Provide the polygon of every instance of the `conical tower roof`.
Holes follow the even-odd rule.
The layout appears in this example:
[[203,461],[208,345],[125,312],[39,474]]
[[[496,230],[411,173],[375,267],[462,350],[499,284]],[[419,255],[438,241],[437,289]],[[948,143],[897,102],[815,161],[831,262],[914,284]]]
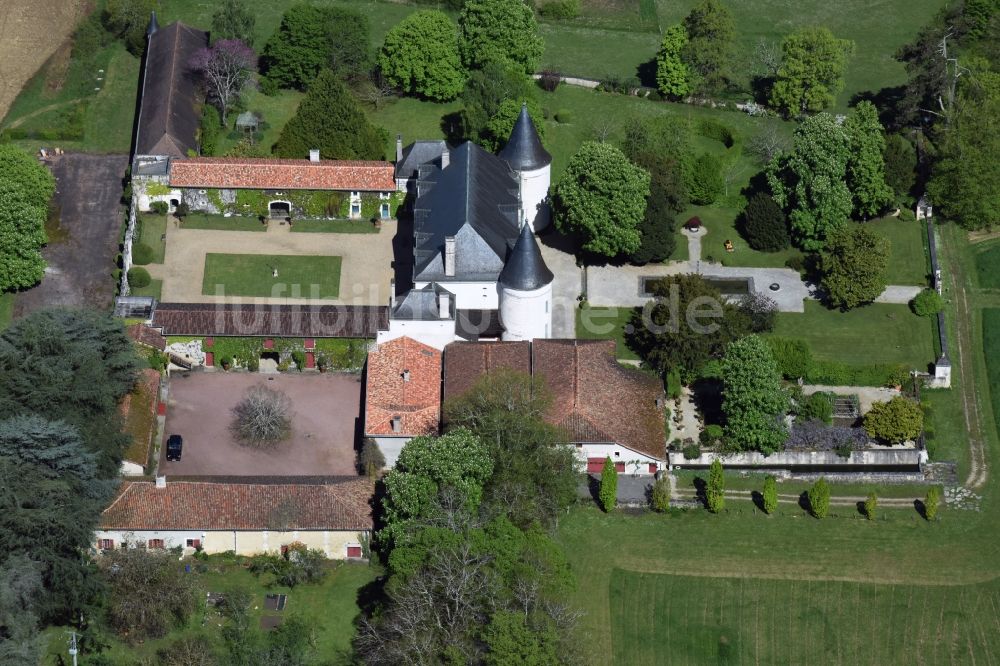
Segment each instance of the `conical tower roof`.
[[526,104],[522,104],[521,110],[512,130],[511,135],[507,143],[499,153],[499,157],[505,160],[514,171],[529,171],[551,164],[551,156],[543,147],[535,127],[528,113]]
[[501,286],[511,289],[525,291],[530,291],[538,289],[550,283],[553,279],[553,275],[546,265],[540,251],[534,234],[529,224],[524,224],[516,242],[499,277],[499,282]]

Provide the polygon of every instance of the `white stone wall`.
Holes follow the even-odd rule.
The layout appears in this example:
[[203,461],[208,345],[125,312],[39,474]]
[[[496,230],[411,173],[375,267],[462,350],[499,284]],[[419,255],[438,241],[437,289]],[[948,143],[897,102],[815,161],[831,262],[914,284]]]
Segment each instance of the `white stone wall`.
[[181,546],[187,553],[194,552],[194,548],[186,548],[187,539],[200,539],[204,552],[211,554],[233,551],[240,555],[253,555],[263,553],[279,553],[281,548],[295,542],[304,543],[308,548],[322,550],[330,559],[347,559],[347,546],[357,546],[364,531],[348,530],[238,531],[220,530],[202,531],[198,530],[176,531],[152,530],[133,531],[97,530],[94,535],[93,544],[96,549],[100,539],[113,539],[115,548],[120,548],[123,541],[133,545],[140,543],[147,544],[149,539],[163,539],[165,549]]
[[517,341],[551,337],[552,285],[550,283],[534,291],[524,291],[502,288],[500,300],[500,321],[504,328],[502,339],[506,341]]
[[550,183],[550,165],[535,170],[519,172],[520,193],[522,205],[522,218],[527,220],[535,232],[539,231],[547,227],[550,223],[550,212],[547,200]]
[[[440,285],[455,295],[456,309],[497,309],[499,305],[499,292],[496,282],[470,282],[440,281]],[[415,282],[415,288],[419,289],[425,287],[429,284],[427,281]]]

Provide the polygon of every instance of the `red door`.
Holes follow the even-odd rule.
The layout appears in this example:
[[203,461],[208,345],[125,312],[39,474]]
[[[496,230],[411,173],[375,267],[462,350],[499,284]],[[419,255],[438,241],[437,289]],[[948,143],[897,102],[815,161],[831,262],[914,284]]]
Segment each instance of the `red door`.
[[625,472],[625,463],[623,462],[617,462],[619,463],[615,463],[615,468],[618,473],[622,473]]
[[655,474],[657,471],[657,467],[658,469],[657,463],[649,463],[648,466],[648,470],[649,474]]
[[362,557],[362,550],[361,546],[347,546],[347,558],[358,558]]
[[588,458],[587,465],[587,473],[600,473],[602,472],[605,459],[603,458]]

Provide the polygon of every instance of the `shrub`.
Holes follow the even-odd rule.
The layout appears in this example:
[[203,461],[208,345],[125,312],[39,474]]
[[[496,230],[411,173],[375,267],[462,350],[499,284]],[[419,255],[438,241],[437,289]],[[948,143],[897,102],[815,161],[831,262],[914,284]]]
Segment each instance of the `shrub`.
[[831,397],[829,394],[822,392],[815,392],[799,404],[798,418],[804,421],[817,420],[827,424],[832,424],[833,409]]
[[714,203],[723,191],[724,186],[722,172],[722,164],[720,158],[708,153],[702,153],[694,162],[690,182],[688,183],[689,195],[692,202],[699,205],[708,205]]
[[210,104],[206,103],[203,107],[199,130],[200,150],[202,156],[213,156],[216,152],[221,126],[221,120],[218,110]]
[[775,477],[769,475],[765,479],[762,493],[763,507],[764,511],[770,515],[777,509],[777,489]]
[[152,263],[154,251],[148,244],[142,243],[138,243],[133,246],[132,253],[132,263],[138,265],[146,265]]
[[654,511],[661,512],[665,512],[669,509],[670,503],[670,483],[667,475],[662,475],[653,484],[650,495],[651,506]]
[[294,350],[291,355],[293,361],[298,369],[300,370],[304,369],[305,365],[305,353],[300,350]]
[[930,289],[924,289],[911,301],[910,305],[915,314],[919,316],[930,316],[935,315],[943,309],[943,300],[936,290]]
[[713,513],[719,513],[725,508],[725,481],[722,464],[719,459],[715,459],[712,464],[709,471],[709,479],[706,490],[706,504],[709,511]]
[[788,258],[785,262],[785,266],[802,274],[806,269],[806,259],[804,255],[795,255]]
[[551,0],[538,7],[538,12],[542,17],[550,19],[569,19],[577,17],[580,12],[581,0]]
[[146,269],[136,266],[129,269],[128,274],[128,281],[130,288],[139,289],[149,286],[151,283],[151,277],[149,273]]
[[810,373],[813,363],[810,347],[806,341],[794,338],[768,337],[766,340],[771,350],[779,370],[785,379],[795,379],[807,377]]
[[376,442],[371,439],[366,438],[358,455],[358,472],[374,479],[385,466],[386,461]]
[[558,109],[554,115],[554,119],[561,124],[566,124],[572,122],[572,112],[566,109]]
[[900,209],[900,213],[898,217],[900,221],[908,222],[912,222],[916,220],[916,216],[914,211],[910,208],[905,206]]
[[924,517],[929,521],[934,520],[938,511],[941,497],[939,488],[936,486],[932,486],[927,491],[924,502]]
[[723,427],[717,424],[711,424],[704,427],[700,435],[700,440],[702,444],[711,445],[715,444],[721,440],[724,434]]
[[807,492],[810,510],[812,514],[817,518],[823,518],[828,515],[830,503],[830,491],[829,486],[824,477],[820,477]]
[[561,82],[561,75],[557,72],[549,70],[544,70],[540,75],[538,81],[538,85],[544,90],[551,93],[557,89]]
[[876,402],[864,417],[864,430],[871,437],[892,444],[900,443],[915,439],[921,432],[923,425],[923,413],[918,403],[902,396],[897,396],[886,402]]
[[262,385],[249,388],[244,397],[233,409],[233,420],[231,426],[231,431],[234,437],[243,444],[256,447],[264,447],[272,445],[287,438],[291,431],[292,406],[290,398],[281,391],[270,389]]
[[666,381],[666,388],[668,397],[675,399],[681,396],[682,389],[680,373],[675,367],[667,374]]
[[697,458],[701,456],[701,450],[700,446],[696,443],[690,443],[683,448],[683,452],[684,458],[689,460]]
[[700,120],[697,126],[697,131],[701,136],[721,142],[726,148],[730,148],[734,146],[736,142],[736,134],[733,129],[717,120],[709,118],[705,118]]
[[599,495],[599,500],[602,508],[605,512],[609,512],[616,506],[618,473],[614,464],[609,455],[605,460],[601,475]]
[[174,213],[175,217],[180,218],[186,217],[190,212],[190,207],[188,203],[182,200],[176,207]]
[[167,213],[169,209],[168,203],[164,201],[155,201],[150,204],[150,210],[156,214],[163,215]]
[[769,195],[762,193],[757,193],[749,202],[741,217],[741,226],[748,243],[753,249],[768,252],[774,252],[782,250],[788,247],[791,241],[788,223],[785,215],[780,206]]
[[876,493],[873,491],[869,493],[863,505],[865,515],[868,520],[874,520],[876,513],[878,498]]

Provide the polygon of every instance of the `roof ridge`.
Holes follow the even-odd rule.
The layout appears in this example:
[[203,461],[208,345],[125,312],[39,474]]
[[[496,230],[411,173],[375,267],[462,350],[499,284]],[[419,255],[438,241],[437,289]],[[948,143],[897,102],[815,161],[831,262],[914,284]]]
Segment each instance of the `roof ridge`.
[[[166,127],[168,137],[173,138],[174,126],[173,99],[176,86],[171,84],[168,89],[168,94],[165,106],[167,111]],[[169,77],[169,81],[175,81],[175,72],[177,64],[180,40],[180,27],[184,27],[178,20],[174,25],[179,26],[174,31],[173,42],[174,40],[171,56],[171,63]]]

